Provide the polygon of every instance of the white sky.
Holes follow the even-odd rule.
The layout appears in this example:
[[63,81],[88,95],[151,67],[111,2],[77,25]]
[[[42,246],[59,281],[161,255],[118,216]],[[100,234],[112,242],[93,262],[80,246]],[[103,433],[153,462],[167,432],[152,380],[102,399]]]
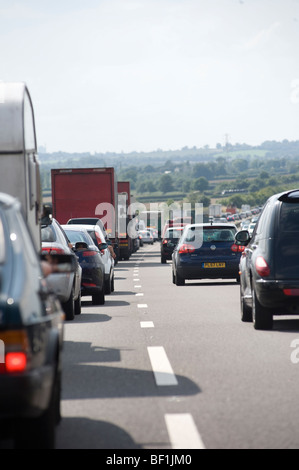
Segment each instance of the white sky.
[[38,145],[46,145],[47,152],[62,151],[70,152],[143,151],[177,149],[184,147],[224,144],[227,133],[230,141],[255,145],[267,140],[299,140],[299,0],[0,0],[0,81],[26,81],[34,104]]

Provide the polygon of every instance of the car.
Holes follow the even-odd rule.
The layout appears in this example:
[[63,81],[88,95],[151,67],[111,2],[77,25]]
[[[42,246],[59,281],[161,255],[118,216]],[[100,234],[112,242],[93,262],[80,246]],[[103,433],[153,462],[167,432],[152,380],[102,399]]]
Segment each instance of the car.
[[239,262],[242,248],[235,244],[234,240],[237,229],[234,224],[214,224],[205,223],[201,224],[191,224],[186,226],[178,243],[174,250],[172,257],[172,276],[173,282],[178,286],[185,285],[185,280],[208,279],[215,279],[219,278],[226,279],[234,279],[239,280]]
[[74,218],[70,219],[67,221],[67,225],[74,225],[72,224],[79,225],[98,225],[103,233],[106,240],[108,239],[108,235],[106,231],[105,227],[101,219],[100,218],[92,217],[87,217],[83,218]]
[[67,238],[72,245],[73,249],[77,256],[82,269],[81,296],[92,296],[92,305],[103,305],[105,302],[105,267],[100,250],[96,245],[84,227],[77,225],[63,225]]
[[[14,198],[1,192],[0,197],[0,273],[1,277],[0,316],[0,436],[1,440],[12,441],[15,448],[47,449],[55,447],[55,430],[60,418],[60,400],[62,365],[62,350],[65,315],[58,299],[49,286],[42,267],[45,263],[37,252],[27,225],[23,217],[20,202]],[[46,267],[50,266],[49,261],[57,263],[57,268],[61,266],[59,259],[63,259],[63,270],[71,271],[75,270],[74,259],[71,255],[47,255]],[[67,261],[69,268],[64,266]]]
[[299,246],[298,242],[299,236],[299,188],[274,195],[268,199],[258,220],[252,237],[248,231],[239,231],[236,236],[236,243],[243,247],[244,251],[240,261],[240,283],[241,319],[245,322],[253,322],[254,328],[258,330],[271,329],[273,325],[273,315],[286,315],[299,314]]
[[161,242],[161,263],[164,264],[168,261],[166,260],[171,260],[173,251],[179,240],[182,234],[183,230],[184,227],[174,227],[172,228],[168,228],[165,233],[164,237]]
[[142,242],[141,246],[146,243],[151,244],[155,243],[154,242],[154,239],[150,231],[146,230],[140,230],[138,233],[139,237]]
[[114,260],[107,242],[102,231],[98,225],[63,225],[63,228],[70,239],[70,230],[76,230],[76,227],[80,227],[86,230],[92,239],[94,244],[99,250],[102,255],[102,260],[104,264],[105,270],[105,294],[111,294],[114,290]]
[[73,256],[76,262],[77,269],[76,269],[75,273],[63,273],[53,276],[49,275],[48,282],[60,301],[65,312],[67,321],[73,320],[75,315],[79,315],[81,312],[81,289],[82,269],[76,257],[60,224],[55,218],[47,217],[43,219],[41,229],[42,253],[47,254],[68,254]]

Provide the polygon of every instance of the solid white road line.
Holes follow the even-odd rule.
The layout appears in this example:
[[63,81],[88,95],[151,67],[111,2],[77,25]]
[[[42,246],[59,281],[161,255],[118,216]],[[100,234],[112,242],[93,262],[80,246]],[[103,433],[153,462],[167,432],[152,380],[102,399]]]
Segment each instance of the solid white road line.
[[161,386],[178,385],[176,377],[173,371],[170,363],[168,359],[165,351],[163,347],[148,347],[148,352],[156,382],[157,385]]
[[140,324],[141,328],[154,328],[154,323],[151,321],[141,321]]
[[166,414],[165,417],[166,424],[171,444],[173,449],[206,449],[203,442],[192,417],[191,414],[185,413],[187,414]]

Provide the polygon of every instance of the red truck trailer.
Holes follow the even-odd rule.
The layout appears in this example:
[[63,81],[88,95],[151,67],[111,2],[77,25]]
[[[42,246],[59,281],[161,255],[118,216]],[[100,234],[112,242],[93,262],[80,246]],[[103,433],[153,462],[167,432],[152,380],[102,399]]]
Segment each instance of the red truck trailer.
[[131,203],[130,186],[130,182],[127,181],[117,182],[118,188],[118,197],[119,219],[119,255],[120,259],[128,260],[132,254],[134,246],[133,247],[134,242],[131,237],[129,237],[127,230],[129,224],[132,217],[129,213],[129,208]]
[[66,224],[69,219],[87,217],[93,218],[97,217],[101,219],[112,242],[116,253],[118,256],[118,246],[119,242],[118,227],[118,203],[117,180],[115,169],[110,167],[106,168],[86,168],[64,169],[51,169],[52,195],[53,216],[60,224]]

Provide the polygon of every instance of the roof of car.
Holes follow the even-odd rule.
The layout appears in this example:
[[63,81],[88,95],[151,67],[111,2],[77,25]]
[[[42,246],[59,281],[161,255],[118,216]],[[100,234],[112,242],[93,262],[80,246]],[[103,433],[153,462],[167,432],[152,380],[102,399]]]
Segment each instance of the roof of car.
[[204,223],[188,224],[185,228],[193,228],[207,227],[224,228],[236,228],[236,226],[235,224],[223,223],[217,223],[211,222],[213,223]]

